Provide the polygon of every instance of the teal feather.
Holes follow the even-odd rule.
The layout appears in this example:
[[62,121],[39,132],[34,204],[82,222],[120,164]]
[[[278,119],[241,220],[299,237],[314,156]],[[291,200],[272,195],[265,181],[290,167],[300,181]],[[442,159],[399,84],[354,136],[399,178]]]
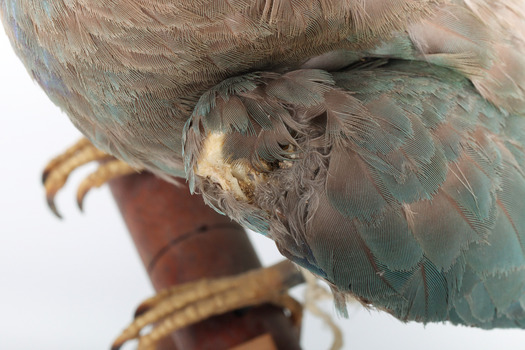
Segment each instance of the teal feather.
[[[265,184],[258,184],[254,190],[255,201],[244,205],[263,209],[265,220],[270,223],[270,234],[284,254],[302,266],[314,265],[339,294],[350,293],[363,301],[387,310],[402,320],[435,321],[445,320],[487,328],[515,326],[524,320],[516,296],[521,296],[523,286],[514,284],[510,292],[497,295],[496,288],[509,273],[519,274],[525,262],[521,242],[525,237],[525,227],[520,225],[523,209],[523,170],[505,143],[515,144],[522,134],[514,131],[525,127],[525,119],[498,110],[478,94],[470,82],[451,70],[410,62],[392,61],[376,68],[352,68],[332,74],[333,78],[324,80],[325,99],[308,98],[309,104],[296,107],[314,109],[318,115],[304,120],[297,114],[298,123],[308,123],[297,130],[286,124],[298,147],[297,158],[290,158],[289,166],[271,170]],[[288,192],[307,197],[307,202],[297,214],[307,224],[296,225],[294,217],[279,217],[275,212],[296,213],[287,207],[296,204],[282,199]],[[290,111],[296,108],[293,99],[279,99],[277,94],[270,98]],[[263,82],[251,92],[263,99],[270,84]],[[282,81],[290,91],[290,80],[272,76],[272,90]],[[319,134],[301,135],[309,123],[319,128]],[[309,151],[322,157],[314,167],[308,155]],[[196,176],[197,186],[214,186],[207,180]],[[280,144],[285,151],[292,141],[283,137]],[[192,122],[207,130],[195,115]],[[234,210],[226,206],[222,209],[231,216]],[[324,124],[330,137],[322,138]],[[352,113],[337,112],[341,105]],[[362,84],[367,94],[348,92],[361,90]],[[512,149],[522,157],[522,147]],[[506,256],[502,249],[513,246]],[[280,188],[271,187],[278,178]],[[514,126],[507,134],[507,122]],[[307,252],[301,249],[302,244],[310,248]],[[290,233],[295,240],[285,239]]]
[[[192,191],[201,193],[205,201],[218,211],[274,240],[282,254],[326,280],[334,291],[340,307],[345,295],[353,295],[365,304],[383,309],[404,321],[443,321],[480,327],[525,327],[525,62],[525,10],[518,0],[489,2],[484,0],[442,2],[437,0],[359,1],[174,1],[156,0],[135,2],[120,0],[104,3],[74,0],[0,0],[2,20],[14,47],[34,79],[96,146],[125,161],[166,178],[187,177]],[[223,187],[200,167],[209,135],[220,135],[220,165],[232,170],[241,192]]]

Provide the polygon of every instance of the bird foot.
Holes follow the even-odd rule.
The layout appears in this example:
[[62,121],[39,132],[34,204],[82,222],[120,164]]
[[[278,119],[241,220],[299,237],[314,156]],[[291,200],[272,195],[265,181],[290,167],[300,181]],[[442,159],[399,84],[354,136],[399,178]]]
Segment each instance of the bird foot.
[[83,200],[88,191],[95,187],[99,187],[110,180],[114,178],[133,173],[138,171],[127,164],[98,149],[86,138],[82,138],[76,143],[61,154],[50,161],[46,166],[42,175],[42,179],[45,189],[47,202],[49,207],[57,217],[61,217],[56,207],[54,200],[57,193],[65,184],[69,175],[76,169],[85,164],[95,161],[101,162],[97,170],[90,174],[82,181],[77,190],[77,204],[82,211]]
[[[134,320],[113,343],[112,350],[118,350],[126,341],[138,338],[138,350],[153,350],[159,340],[177,330],[214,316],[246,307],[269,303],[282,307],[290,311],[290,317],[296,328],[299,329],[302,317],[302,305],[288,295],[285,291],[294,286],[304,282],[302,275],[295,265],[288,261],[284,261],[268,268],[255,270],[236,276],[213,279],[206,279],[177,286],[162,291],[153,297],[144,301],[137,309]],[[154,326],[148,334],[141,334],[144,328],[150,325]]]

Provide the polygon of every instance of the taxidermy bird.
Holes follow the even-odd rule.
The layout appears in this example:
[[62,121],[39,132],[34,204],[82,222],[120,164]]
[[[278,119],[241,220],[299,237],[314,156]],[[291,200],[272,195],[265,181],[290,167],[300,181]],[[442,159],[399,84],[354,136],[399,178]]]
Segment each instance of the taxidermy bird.
[[77,0],[0,0],[3,23],[14,47],[32,76],[96,147],[137,168],[143,168],[172,181],[182,177],[218,211],[273,240],[283,255],[330,284],[340,309],[349,295],[405,321],[435,322],[444,321],[484,328],[525,326],[525,7],[522,0],[249,0],[116,0],[108,2]]

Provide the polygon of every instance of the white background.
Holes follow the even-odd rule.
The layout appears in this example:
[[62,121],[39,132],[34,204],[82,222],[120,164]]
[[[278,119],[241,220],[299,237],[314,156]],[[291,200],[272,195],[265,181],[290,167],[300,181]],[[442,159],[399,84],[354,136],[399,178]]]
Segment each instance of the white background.
[[[84,215],[78,212],[74,198],[75,189],[85,171],[75,174],[58,198],[57,204],[65,218],[61,221],[54,217],[46,207],[39,175],[47,160],[74,142],[80,136],[69,121],[47,98],[37,85],[31,81],[27,73],[12,51],[4,32],[0,29],[0,336],[0,350],[55,349],[108,349],[113,339],[130,320],[135,307],[140,301],[154,293],[107,188],[87,194]],[[448,349],[525,349],[525,330],[504,330],[484,331],[448,325],[435,325],[403,324],[389,316],[375,311],[368,311],[358,306],[349,308],[350,319],[338,321],[345,334],[345,349]],[[320,322],[307,315],[304,327],[302,344],[306,350],[328,349],[331,335]],[[250,235],[265,265],[278,261],[280,257],[272,242],[255,234]],[[335,315],[333,305],[324,303],[325,309]],[[296,288],[293,294],[301,296],[301,288]]]

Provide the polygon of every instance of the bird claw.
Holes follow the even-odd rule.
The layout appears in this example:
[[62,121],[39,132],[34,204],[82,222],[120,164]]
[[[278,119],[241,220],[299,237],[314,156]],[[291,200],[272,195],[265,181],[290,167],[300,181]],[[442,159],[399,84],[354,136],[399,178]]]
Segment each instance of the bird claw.
[[88,139],[82,138],[63,153],[51,160],[46,166],[42,175],[42,181],[45,188],[47,203],[52,212],[58,217],[61,218],[54,201],[57,193],[65,184],[70,174],[76,169],[85,164],[95,161],[103,162],[96,171],[87,176],[82,182],[78,188],[77,195],[77,204],[82,211],[84,197],[91,188],[98,187],[112,179],[121,176],[133,173],[137,171],[125,163],[96,148]]
[[[126,341],[138,338],[138,350],[152,350],[159,340],[177,330],[219,314],[247,307],[269,303],[282,307],[290,311],[290,317],[295,326],[299,330],[302,317],[302,305],[285,293],[288,289],[304,281],[301,274],[291,262],[285,261],[264,269],[254,270],[237,276],[220,278],[214,280],[206,279],[169,288],[146,300],[137,308],[134,321],[125,329],[112,345],[111,350],[118,350]],[[149,325],[153,325],[152,330],[146,334],[141,334],[142,330]]]

